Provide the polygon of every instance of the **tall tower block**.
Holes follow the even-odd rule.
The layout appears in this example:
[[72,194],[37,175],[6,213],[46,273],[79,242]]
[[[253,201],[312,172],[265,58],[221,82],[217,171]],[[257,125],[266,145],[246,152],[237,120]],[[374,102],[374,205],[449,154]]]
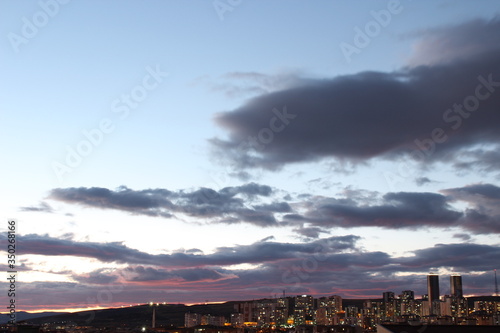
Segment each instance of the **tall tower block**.
[[434,301],[439,300],[440,293],[439,288],[439,277],[437,274],[431,273],[427,276],[428,297],[430,302]]
[[431,273],[427,277],[428,296],[429,304],[429,313],[432,315],[439,315],[440,313],[440,304],[439,298],[440,294],[439,289],[439,276],[436,274]]
[[450,277],[450,281],[451,295],[456,297],[461,298],[463,297],[462,278],[460,275],[451,275]]

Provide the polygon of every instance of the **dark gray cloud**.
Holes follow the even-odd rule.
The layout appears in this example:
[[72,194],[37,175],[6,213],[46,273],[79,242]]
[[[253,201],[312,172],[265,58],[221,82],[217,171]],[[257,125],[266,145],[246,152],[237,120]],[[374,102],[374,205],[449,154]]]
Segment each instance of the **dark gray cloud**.
[[54,200],[91,207],[120,210],[134,214],[170,218],[179,213],[194,217],[208,218],[211,222],[228,223],[237,223],[246,222],[258,225],[263,227],[277,225],[277,221],[273,214],[291,210],[286,203],[276,203],[252,207],[251,202],[256,199],[270,197],[274,190],[269,186],[250,183],[239,186],[224,188],[218,191],[208,188],[203,188],[187,191],[183,190],[175,192],[164,189],[133,190],[123,186],[115,190],[96,187],[88,188],[84,187],[76,188],[57,188],[52,190],[49,197]]
[[471,235],[463,233],[458,233],[453,235],[453,238],[457,238],[462,240],[464,241],[468,241],[472,239]]
[[80,205],[100,208],[105,209],[115,209],[128,211],[137,214],[156,216],[170,217],[168,210],[175,206],[168,198],[172,196],[172,192],[164,189],[151,189],[139,191],[135,191],[123,186],[114,191],[104,188],[97,187],[87,188],[83,187],[77,188],[57,188],[52,190],[49,197],[52,199],[70,203],[75,203]]
[[256,210],[283,213],[288,213],[292,211],[292,209],[290,205],[286,202],[274,202],[270,204],[255,205],[254,207]]
[[458,60],[468,60],[499,49],[500,41],[500,35],[491,30],[498,26],[498,17],[490,21],[482,19],[478,19],[467,22],[452,27],[430,28],[414,35],[420,39],[414,46],[414,53],[410,61],[411,66],[426,65],[431,65],[452,63]]
[[[173,256],[153,255],[119,246],[115,243],[95,243],[57,240],[46,236],[30,236],[23,239],[23,248],[31,249],[38,248],[37,254],[67,255],[67,247],[76,249],[72,254],[101,260],[113,255],[128,267],[113,269],[100,269],[90,273],[72,276],[79,283],[44,282],[24,283],[22,298],[32,304],[57,304],[63,297],[66,305],[76,306],[89,305],[111,306],[113,302],[131,302],[139,296],[151,300],[165,300],[186,299],[186,292],[190,295],[189,302],[200,302],[208,299],[216,301],[269,297],[285,290],[288,295],[301,294],[327,295],[338,294],[344,297],[379,297],[383,291],[415,290],[417,295],[426,292],[426,274],[432,270],[443,268],[463,274],[465,293],[489,293],[492,288],[485,288],[484,282],[492,282],[491,271],[500,255],[500,247],[491,245],[469,244],[438,244],[432,247],[417,250],[404,257],[394,257],[384,252],[363,250],[355,245],[359,236],[334,237],[302,243],[283,243],[273,242],[268,238],[250,245],[219,248],[212,254],[199,254],[195,265],[192,256],[185,256],[175,265],[165,265]],[[256,264],[244,269],[232,268],[232,264],[250,262]],[[403,276],[397,274],[404,271],[411,274]],[[48,297],[46,290],[54,291]],[[0,282],[1,288],[6,282]],[[36,238],[37,244],[31,243]]]
[[113,262],[140,265],[153,265],[174,268],[182,268],[205,267],[215,265],[221,266],[248,263],[252,264],[292,259],[307,255],[311,255],[319,251],[326,253],[335,253],[354,250],[359,237],[354,235],[344,236],[336,236],[307,243],[285,243],[273,242],[266,239],[249,245],[242,245],[227,247],[217,247],[214,253],[206,255],[196,252],[175,252],[171,254],[164,254],[154,255],[130,248],[118,242],[105,243],[87,242],[77,242],[67,239],[59,239],[47,236],[28,234],[19,239],[22,244],[21,254],[35,254],[53,256],[73,256],[98,259],[103,262]]
[[[463,214],[451,208],[448,203],[445,196],[433,193],[418,193],[400,192],[398,193],[389,193],[383,196],[382,204],[376,205],[360,205],[348,200],[340,200],[329,198],[317,199],[313,201],[308,211],[302,215],[302,219],[318,226],[341,227],[348,227],[371,226],[391,228],[413,228],[434,226],[441,227],[456,225]],[[285,219],[299,219],[291,215],[286,215]]]
[[447,189],[441,191],[446,194],[452,199],[466,202],[470,205],[465,211],[465,215],[463,219],[463,225],[469,230],[475,233],[480,233],[484,234],[493,233],[500,233],[500,187],[492,184],[474,184],[463,187]]
[[77,281],[81,283],[90,284],[94,284],[98,285],[109,284],[116,282],[118,278],[116,275],[107,273],[105,272],[110,270],[102,269],[98,269],[87,274],[79,275],[73,275],[72,278]]
[[30,206],[22,207],[21,206],[20,211],[29,212],[42,212],[53,213],[53,208],[45,202],[42,201],[38,206]]
[[454,196],[459,199],[464,200],[473,200],[471,201],[480,200],[489,200],[500,201],[500,187],[492,184],[474,184],[458,188],[454,188],[443,190],[443,192]]
[[415,179],[415,183],[419,186],[422,186],[429,183],[432,183],[433,181],[427,177],[419,177]]
[[[444,194],[424,192],[390,192],[383,195],[377,192],[346,188],[340,192],[340,197],[318,197],[310,195],[282,196],[280,201],[275,200],[276,191],[268,186],[251,183],[244,185],[224,188],[218,191],[208,188],[192,190],[182,190],[174,192],[164,189],[133,190],[123,186],[115,191],[103,188],[77,188],[55,189],[51,191],[50,198],[61,201],[86,206],[119,210],[134,214],[163,217],[173,217],[180,215],[198,218],[204,218],[206,223],[222,223],[226,224],[247,223],[262,227],[289,227],[302,236],[310,238],[318,238],[321,232],[328,232],[328,228],[378,227],[391,229],[410,228],[414,229],[433,227],[461,227],[472,233],[500,233],[500,188],[492,184],[479,184],[456,188],[441,190]],[[460,211],[450,205],[457,201],[466,201],[470,206]]]
[[491,172],[496,173],[500,168],[500,145],[497,145],[490,148],[477,148],[475,147],[460,153],[457,157],[454,165],[458,170],[480,172],[485,173],[489,173]]
[[20,254],[37,254],[51,256],[73,256],[91,258],[97,259],[104,262],[137,262],[140,260],[151,260],[151,255],[129,248],[118,242],[103,243],[89,242],[75,242],[70,239],[63,239],[40,235],[32,234],[27,234],[19,238],[19,243],[23,244],[22,249],[19,250]]
[[319,238],[321,233],[328,233],[328,231],[319,227],[308,227],[300,226],[302,227],[295,228],[294,231],[298,234],[306,238]]
[[159,269],[153,267],[135,266],[126,268],[127,273],[131,273],[132,275],[129,281],[139,282],[150,281],[172,280],[180,282],[185,281],[185,282],[202,281],[214,281],[226,278],[226,276],[215,270],[202,268],[184,269],[171,270]]
[[[57,256],[72,256],[92,258],[105,262],[117,262],[131,265],[125,271],[131,273],[129,280],[134,281],[177,279],[188,281],[223,279],[240,270],[227,269],[222,267],[246,263],[259,264],[259,267],[277,267],[281,270],[303,267],[304,271],[345,271],[352,267],[357,267],[380,272],[398,272],[402,270],[427,271],[441,267],[450,267],[460,271],[487,271],[500,255],[500,247],[496,246],[469,243],[465,244],[438,244],[433,247],[414,251],[411,257],[392,258],[389,254],[382,252],[366,252],[357,247],[356,242],[361,238],[355,235],[337,236],[301,243],[283,243],[270,241],[266,239],[252,244],[217,248],[213,254],[186,255],[185,253],[176,253],[169,255],[153,255],[115,243],[97,243],[55,239],[47,236],[28,235],[22,237],[23,255],[33,254]],[[103,284],[117,281],[116,275],[109,269],[102,269],[83,275],[76,276],[77,280],[84,283]],[[69,252],[69,247],[75,250]]]
[[[436,40],[442,41],[429,64],[409,67],[391,73],[369,72],[323,79],[304,80],[290,88],[262,94],[249,100],[236,109],[219,113],[215,119],[216,123],[228,130],[228,139],[215,138],[211,141],[217,153],[233,162],[236,168],[255,168],[278,169],[289,163],[318,161],[324,159],[347,160],[355,163],[379,157],[384,158],[410,157],[418,160],[454,162],[459,160],[459,154],[480,144],[498,144],[500,140],[500,77],[500,20],[496,18],[490,21],[477,21],[422,34],[416,59],[428,54],[428,49],[436,46]],[[474,162],[480,163],[474,156],[470,156]]]
[[409,269],[426,270],[436,269],[442,267],[450,267],[459,272],[476,271],[488,271],[495,267],[495,262],[500,256],[500,247],[489,245],[466,243],[468,244],[438,244],[430,248],[414,251],[414,256],[401,258],[396,260],[400,265]]
[[467,209],[466,211],[465,224],[464,222],[466,228],[475,233],[482,234],[500,233],[500,214],[496,211],[492,212],[491,210],[480,207],[477,209]]

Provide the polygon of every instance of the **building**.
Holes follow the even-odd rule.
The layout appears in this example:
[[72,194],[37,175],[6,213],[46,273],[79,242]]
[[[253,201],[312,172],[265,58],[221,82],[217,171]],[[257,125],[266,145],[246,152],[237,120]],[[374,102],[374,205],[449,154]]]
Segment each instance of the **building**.
[[239,327],[243,325],[244,323],[244,319],[243,314],[239,313],[232,313],[231,316],[230,321],[231,325],[235,327]]
[[257,322],[257,314],[256,303],[254,302],[243,302],[235,304],[234,309],[236,313],[241,313],[243,316],[243,322]]
[[415,304],[414,299],[415,301],[414,295],[414,291],[410,290],[407,290],[403,291],[399,298],[400,298],[400,311],[401,315],[410,315],[415,314]]
[[226,321],[224,316],[215,316],[208,314],[206,315],[201,315],[201,325],[208,325],[213,326],[220,327],[224,326]]
[[193,313],[187,312],[184,317],[185,319],[185,327],[193,327],[201,324],[201,315],[197,313]]
[[484,326],[462,325],[394,325],[389,325],[383,324],[377,326],[377,333],[498,333],[499,331],[498,326]]
[[295,298],[295,305],[293,315],[294,323],[295,325],[308,324],[312,324],[314,315],[314,298],[310,295],[297,295]]
[[384,320],[386,320],[393,321],[396,314],[396,308],[395,293],[393,292],[388,291],[383,293],[384,314]]
[[463,296],[462,281],[462,277],[459,275],[451,275],[450,278],[450,284],[451,292],[451,296],[454,296],[458,298],[462,298]]
[[333,296],[319,298],[317,303],[316,318],[316,324],[321,325],[337,325],[339,322],[337,314],[342,311],[342,300],[341,296],[335,295],[331,295]]
[[427,283],[429,307],[429,311],[430,315],[440,315],[440,308],[439,299],[440,295],[439,286],[439,276],[436,274],[431,273],[427,277]]

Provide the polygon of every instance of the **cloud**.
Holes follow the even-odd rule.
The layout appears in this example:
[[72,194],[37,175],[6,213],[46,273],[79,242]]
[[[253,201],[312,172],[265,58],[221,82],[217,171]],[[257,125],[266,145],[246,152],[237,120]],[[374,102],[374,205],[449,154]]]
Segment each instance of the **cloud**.
[[[456,225],[463,213],[451,209],[445,196],[439,194],[431,193],[398,192],[385,194],[382,199],[382,203],[377,205],[362,205],[347,199],[342,200],[330,198],[317,198],[311,202],[310,206],[300,218],[314,225],[324,227],[357,227],[364,226],[381,227],[397,229],[402,228],[413,228],[434,226],[441,227]],[[286,219],[297,219],[299,218],[287,215]]]
[[[349,188],[344,188],[337,197],[315,196],[304,194],[293,197],[274,190],[270,186],[252,183],[244,185],[224,188],[218,191],[208,188],[202,188],[194,190],[180,190],[175,192],[163,189],[133,190],[123,186],[114,191],[104,188],[77,188],[55,189],[51,191],[50,198],[68,203],[104,209],[114,209],[134,214],[170,218],[180,215],[205,219],[206,223],[232,224],[247,223],[260,227],[290,227],[298,234],[307,238],[318,238],[321,233],[327,233],[332,228],[376,227],[391,229],[409,228],[413,229],[433,227],[443,228],[458,227],[474,233],[500,233],[500,188],[492,184],[476,184],[463,187],[441,190],[444,194],[425,192],[389,192],[383,195],[377,192]],[[457,201],[468,202],[469,207],[459,210],[450,205]],[[280,200],[275,200],[279,194]]]
[[72,278],[77,281],[81,283],[90,284],[94,284],[98,285],[109,284],[116,282],[118,278],[117,276],[112,274],[110,274],[105,272],[110,270],[102,269],[98,269],[98,270],[82,275],[73,275]]
[[492,184],[474,184],[463,187],[447,189],[443,190],[442,192],[450,196],[450,199],[462,201],[469,204],[469,208],[466,209],[463,224],[467,229],[475,233],[489,234],[490,233],[500,233],[500,187]]
[[410,269],[417,269],[418,271],[435,269],[443,267],[450,267],[460,272],[481,271],[487,271],[492,269],[496,260],[500,255],[500,247],[489,245],[468,243],[466,244],[438,244],[433,247],[414,251],[414,256],[396,259],[403,267]]
[[224,223],[228,224],[246,222],[264,227],[278,225],[273,213],[290,210],[286,203],[276,203],[252,207],[251,202],[259,197],[268,198],[274,193],[271,186],[249,183],[239,186],[224,188],[218,191],[208,188],[203,188],[187,191],[183,190],[175,192],[164,189],[149,189],[136,191],[123,186],[115,190],[97,187],[88,188],[84,187],[76,188],[55,188],[50,193],[49,198],[54,200],[91,207],[120,210],[134,214],[168,218],[174,217],[178,213],[189,216],[205,218],[212,222]]
[[457,238],[462,240],[464,241],[468,241],[472,239],[471,235],[462,233],[458,233],[453,235],[453,238]]
[[420,37],[419,41],[414,46],[414,51],[409,63],[413,66],[425,65],[430,66],[440,64],[445,64],[452,63],[458,60],[465,61],[471,58],[479,57],[486,53],[497,51],[500,49],[500,35],[491,30],[500,28],[500,22],[497,17],[490,21],[479,19],[474,20],[457,25],[453,27],[445,27],[429,29],[415,34],[415,36]]
[[50,237],[46,235],[27,234],[22,236],[23,247],[18,251],[23,254],[36,254],[50,256],[73,256],[98,259],[103,262],[137,262],[141,260],[151,260],[151,255],[129,248],[118,242],[105,243],[87,242],[75,242],[70,239],[62,239]]
[[302,227],[295,228],[294,231],[298,234],[308,239],[310,238],[312,239],[319,238],[321,233],[328,233],[328,231],[324,229],[317,227],[306,227],[300,226]]
[[23,246],[20,251],[24,255],[34,254],[50,256],[71,256],[92,258],[105,262],[112,262],[139,265],[152,265],[173,268],[183,268],[204,267],[216,265],[223,266],[247,263],[251,264],[291,259],[306,255],[310,255],[320,251],[327,253],[336,253],[355,249],[359,237],[354,235],[342,236],[336,236],[307,243],[285,243],[273,242],[267,239],[248,245],[240,245],[229,247],[217,247],[214,253],[206,255],[195,252],[175,252],[171,254],[160,254],[154,255],[130,248],[118,242],[105,243],[87,242],[75,242],[69,239],[60,239],[41,235],[29,234],[22,237]]
[[497,172],[500,168],[500,145],[494,145],[493,147],[487,148],[482,147],[478,148],[475,147],[462,152],[457,156],[454,166],[459,170],[467,171],[482,172],[482,173]]
[[97,187],[87,188],[82,187],[78,188],[56,188],[51,191],[49,198],[69,203],[76,203],[81,205],[106,209],[118,209],[145,215],[170,217],[171,215],[164,210],[174,206],[168,199],[172,194],[170,191],[162,189],[135,191],[129,189],[125,187],[121,187],[114,191],[104,188]]
[[42,212],[53,213],[53,211],[52,207],[45,202],[41,201],[43,202],[40,202],[39,206],[30,206],[22,207],[21,206],[20,211],[29,212]]
[[[174,253],[166,255],[153,255],[115,243],[76,242],[68,239],[63,240],[37,235],[25,235],[23,239],[23,258],[32,254],[58,256],[70,255],[92,258],[106,262],[118,262],[126,265],[120,268],[102,268],[85,274],[59,273],[68,275],[79,283],[49,282],[23,283],[23,300],[32,305],[49,305],[63,303],[68,306],[109,306],[131,302],[136,299],[201,302],[207,299],[219,301],[269,297],[284,290],[289,295],[305,293],[319,295],[339,294],[345,297],[379,297],[383,291],[415,290],[417,294],[424,294],[426,289],[425,275],[431,270],[442,268],[462,273],[466,294],[490,292],[484,286],[484,281],[490,281],[489,272],[496,262],[500,254],[500,247],[492,245],[468,244],[438,244],[432,247],[416,250],[403,257],[395,257],[381,251],[365,251],[356,244],[361,238],[355,235],[337,236],[297,243],[280,243],[269,237],[249,245],[240,245],[216,248],[213,253],[205,254]],[[244,269],[234,267],[243,263],[251,263]],[[0,282],[0,287],[5,286],[6,282]],[[47,289],[52,291],[48,296]]]
[[171,270],[157,269],[153,267],[136,266],[126,268],[127,273],[132,273],[133,276],[128,281],[138,282],[171,280],[177,282],[211,281],[211,282],[227,278],[224,274],[222,274],[215,270],[202,268],[184,269]]
[[500,187],[492,184],[474,184],[459,188],[455,188],[444,190],[442,192],[454,195],[458,199],[475,202],[483,201],[487,200],[487,201],[491,200],[497,203],[500,199]]
[[[453,164],[461,153],[483,144],[497,145],[500,141],[500,115],[497,111],[500,106],[500,42],[500,20],[495,19],[490,21],[475,21],[421,34],[420,50],[424,53],[439,41],[449,41],[439,46],[436,55],[428,65],[411,66],[389,73],[373,71],[322,79],[304,79],[292,87],[259,95],[250,99],[235,109],[218,113],[214,119],[217,124],[228,131],[228,138],[214,138],[210,141],[217,155],[231,162],[235,169],[259,168],[277,170],[289,164],[324,160],[342,162],[359,163],[378,158],[391,160],[404,157],[426,162],[441,161]],[[470,163],[478,162],[477,156],[470,156]],[[421,58],[419,51],[414,59]]]
[[422,186],[429,183],[432,183],[433,181],[427,177],[419,177],[415,179],[415,183],[419,186]]
[[269,75],[257,72],[246,72],[236,71],[234,72],[227,73],[216,79],[206,76],[198,78],[195,83],[197,85],[201,84],[207,86],[211,91],[220,92],[230,98],[238,98],[258,95],[290,87],[298,83],[298,72],[284,72],[273,75]]

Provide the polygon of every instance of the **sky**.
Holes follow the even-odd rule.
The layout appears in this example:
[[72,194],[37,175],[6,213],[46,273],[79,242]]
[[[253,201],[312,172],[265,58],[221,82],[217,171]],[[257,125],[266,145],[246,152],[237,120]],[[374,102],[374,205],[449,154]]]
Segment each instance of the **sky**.
[[[151,302],[192,303],[265,298],[283,294],[339,295],[345,298],[379,298],[384,291],[414,290],[417,295],[426,294],[426,274],[440,273],[441,295],[449,294],[449,274],[462,274],[465,295],[491,295],[494,291],[493,269],[500,268],[500,9],[497,1],[289,1],[241,0],[189,1],[1,0],[0,5],[0,92],[2,220],[0,228],[4,258],[0,266],[6,272],[8,220],[16,221],[16,310],[80,310]],[[10,301],[3,291],[0,300],[5,305]],[[9,283],[2,281],[0,287],[7,291]]]

